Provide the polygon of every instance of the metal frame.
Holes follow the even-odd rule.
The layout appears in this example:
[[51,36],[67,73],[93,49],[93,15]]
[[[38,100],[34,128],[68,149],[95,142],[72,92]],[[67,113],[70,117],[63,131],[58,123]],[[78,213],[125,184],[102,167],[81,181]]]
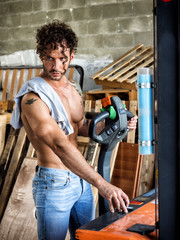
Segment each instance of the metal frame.
[[155,81],[157,85],[156,93],[158,106],[157,121],[157,139],[158,145],[156,154],[156,158],[158,162],[158,180],[159,220],[159,239],[166,240],[175,240],[179,230],[178,227],[178,219],[180,215],[180,183],[179,185],[180,177],[180,153],[179,148],[180,143],[179,104],[179,98],[180,88],[179,84],[180,80],[180,69],[179,71],[180,63],[180,41],[179,37],[180,27],[180,4],[179,0],[171,0],[167,1],[159,0],[154,0],[155,32]]

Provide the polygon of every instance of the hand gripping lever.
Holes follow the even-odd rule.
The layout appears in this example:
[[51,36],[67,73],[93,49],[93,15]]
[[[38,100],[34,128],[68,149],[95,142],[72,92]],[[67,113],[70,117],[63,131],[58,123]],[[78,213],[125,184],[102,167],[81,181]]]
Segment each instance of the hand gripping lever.
[[[102,105],[104,109],[101,109],[101,113],[93,117],[90,124],[89,131],[89,135],[91,139],[101,144],[101,148],[98,161],[98,172],[106,181],[110,182],[110,162],[112,151],[118,142],[124,138],[127,134],[129,130],[128,131],[127,125],[127,121],[133,117],[133,114],[125,109],[124,105],[119,97],[115,96],[112,97],[108,97],[101,100]],[[103,214],[109,210],[108,202],[99,195],[99,215]],[[103,121],[105,119],[105,126],[103,130],[98,134],[96,134],[96,128],[99,122]]]

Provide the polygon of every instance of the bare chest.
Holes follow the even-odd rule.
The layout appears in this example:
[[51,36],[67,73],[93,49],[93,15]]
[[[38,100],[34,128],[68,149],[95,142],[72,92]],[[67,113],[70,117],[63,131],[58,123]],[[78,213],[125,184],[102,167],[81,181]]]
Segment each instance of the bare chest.
[[82,98],[76,90],[72,87],[71,87],[67,89],[65,88],[61,89],[57,89],[55,90],[60,98],[62,102],[68,116],[70,121],[75,124],[81,121],[84,115],[84,112]]

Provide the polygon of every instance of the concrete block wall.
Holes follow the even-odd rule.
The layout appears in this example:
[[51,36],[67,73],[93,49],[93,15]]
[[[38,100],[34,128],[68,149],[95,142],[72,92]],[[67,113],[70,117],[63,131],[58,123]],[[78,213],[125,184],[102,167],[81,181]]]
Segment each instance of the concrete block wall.
[[153,16],[152,12],[153,6],[153,0],[0,0],[0,55],[9,54],[18,51],[30,49],[35,49],[36,45],[35,38],[37,28],[46,23],[50,22],[54,19],[58,19],[64,21],[72,26],[79,39],[79,45],[77,55],[82,54],[93,55],[100,58],[109,54],[111,58],[116,59],[131,48],[138,44],[142,43],[146,45],[153,45]]

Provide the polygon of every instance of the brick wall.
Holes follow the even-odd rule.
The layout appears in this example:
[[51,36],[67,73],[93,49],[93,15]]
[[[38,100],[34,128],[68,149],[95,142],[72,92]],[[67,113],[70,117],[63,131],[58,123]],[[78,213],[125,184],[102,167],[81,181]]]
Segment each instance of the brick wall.
[[153,17],[152,12],[153,4],[153,0],[0,0],[0,55],[12,53],[18,51],[29,49],[35,49],[35,39],[36,29],[43,24],[51,21],[54,19],[58,19],[64,21],[72,26],[79,38],[79,45],[77,54],[92,54],[98,57],[101,57],[110,54],[111,57],[115,59],[136,45],[142,43],[146,45],[153,45]]

